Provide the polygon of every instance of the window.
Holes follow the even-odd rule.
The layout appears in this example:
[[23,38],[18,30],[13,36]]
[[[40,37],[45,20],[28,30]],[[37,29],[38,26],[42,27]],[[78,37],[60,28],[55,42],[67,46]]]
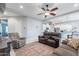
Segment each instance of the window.
[[0,19],[0,36],[8,36],[8,20],[6,19]]

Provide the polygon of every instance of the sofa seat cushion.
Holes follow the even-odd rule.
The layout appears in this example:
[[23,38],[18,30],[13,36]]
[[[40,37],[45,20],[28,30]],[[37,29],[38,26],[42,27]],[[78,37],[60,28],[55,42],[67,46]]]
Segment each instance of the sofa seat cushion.
[[56,43],[55,40],[48,39],[48,42],[51,43]]
[[78,53],[76,52],[78,51],[73,48],[67,45],[63,44],[60,46],[60,47],[71,51],[75,53]]
[[59,56],[77,56],[77,54],[69,50],[59,47],[60,48],[58,48],[53,52]]

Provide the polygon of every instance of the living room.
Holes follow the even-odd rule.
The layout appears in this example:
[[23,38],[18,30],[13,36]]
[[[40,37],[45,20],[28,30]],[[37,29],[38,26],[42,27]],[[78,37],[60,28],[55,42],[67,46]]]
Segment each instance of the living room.
[[[5,56],[78,56],[79,54],[79,48],[78,50],[79,44],[79,39],[78,41],[79,35],[79,16],[78,18],[79,12],[79,3],[5,3],[7,4],[3,3],[0,3],[0,8],[2,8],[0,12],[0,19],[1,17],[0,22],[0,55]],[[10,46],[7,49],[7,41]],[[68,47],[67,45],[68,43]],[[71,40],[72,39],[74,40]],[[64,53],[65,52],[67,53]]]

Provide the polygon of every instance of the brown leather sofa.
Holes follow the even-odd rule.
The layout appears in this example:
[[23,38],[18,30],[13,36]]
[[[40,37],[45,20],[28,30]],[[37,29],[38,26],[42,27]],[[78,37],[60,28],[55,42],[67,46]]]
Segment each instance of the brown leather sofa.
[[61,36],[61,34],[60,33],[50,32],[45,32],[44,31],[43,36],[39,36],[38,38],[39,42],[53,47],[55,48],[59,47],[59,43]]

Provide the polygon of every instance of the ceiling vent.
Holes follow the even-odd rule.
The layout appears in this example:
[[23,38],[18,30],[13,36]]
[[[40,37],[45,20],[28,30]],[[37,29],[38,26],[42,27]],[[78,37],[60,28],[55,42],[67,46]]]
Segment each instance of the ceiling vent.
[[6,4],[4,3],[0,3],[0,13],[3,14],[6,8]]

